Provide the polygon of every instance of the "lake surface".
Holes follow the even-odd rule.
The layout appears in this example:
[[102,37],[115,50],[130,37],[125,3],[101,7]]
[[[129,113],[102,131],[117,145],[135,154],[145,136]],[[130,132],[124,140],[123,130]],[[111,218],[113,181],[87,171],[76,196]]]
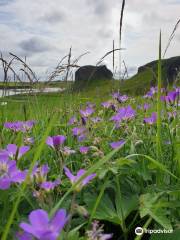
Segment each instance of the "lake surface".
[[[37,93],[44,93],[42,92],[46,93],[59,92],[61,92],[65,90],[62,88],[45,88],[43,89],[8,89],[6,90],[6,94],[5,96],[9,96],[21,94]],[[4,90],[0,89],[0,97],[2,97],[3,95],[3,91]]]

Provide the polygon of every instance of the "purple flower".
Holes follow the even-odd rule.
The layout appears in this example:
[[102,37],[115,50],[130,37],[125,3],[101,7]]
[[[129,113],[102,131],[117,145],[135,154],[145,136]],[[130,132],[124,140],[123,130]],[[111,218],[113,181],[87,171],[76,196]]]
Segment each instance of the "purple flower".
[[77,139],[80,143],[81,142],[85,140],[87,136],[85,135],[87,134],[82,134],[78,136]]
[[20,122],[6,122],[4,125],[4,127],[11,130],[15,132],[21,131],[21,128],[22,126]]
[[144,123],[146,123],[150,125],[154,125],[152,124],[156,123],[157,119],[157,113],[155,112],[153,112],[151,116],[151,117],[144,118]]
[[85,146],[81,146],[79,149],[82,154],[87,154],[90,149],[90,148]]
[[19,240],[33,240],[33,238],[31,234],[24,232],[20,233],[17,233],[16,235],[18,239]]
[[[82,169],[81,169],[78,171],[76,176],[73,175],[70,170],[66,167],[64,167],[65,173],[66,175],[70,180],[72,184],[76,183],[86,172],[86,170]],[[97,174],[92,174],[84,178],[77,188],[76,190],[79,191],[83,188],[82,187],[89,183],[96,175]]]
[[0,153],[0,155],[3,151],[4,152],[4,154],[8,154],[6,155],[12,159],[20,159],[25,153],[29,151],[30,147],[28,146],[24,146],[18,147],[17,145],[13,144],[8,144],[5,150],[1,150]]
[[90,116],[90,114],[91,116],[94,111],[95,110],[91,107],[86,107],[86,109],[84,110],[80,110],[80,112],[81,116],[86,118]]
[[78,127],[80,128],[76,127],[72,129],[73,136],[76,136],[79,142],[84,141],[82,140],[86,139],[86,133],[87,129],[84,127]]
[[49,170],[48,164],[45,164],[39,167],[38,166],[37,164],[33,169],[32,174],[32,178],[35,178],[36,182],[37,183],[41,183],[46,181],[47,177],[47,175],[50,169]]
[[123,96],[119,96],[117,99],[119,103],[122,103],[127,101],[128,100],[128,96],[126,95],[121,95]]
[[93,239],[103,240],[107,240],[112,239],[113,235],[114,234],[104,234],[103,225],[99,225],[99,222],[98,221],[94,221],[92,224],[92,230],[87,231],[87,235],[89,240],[95,240]]
[[117,99],[121,96],[119,92],[114,92],[112,95],[113,100],[114,99]]
[[110,108],[111,108],[112,104],[112,102],[110,101],[105,102],[101,103],[102,106],[107,109]]
[[27,121],[24,122],[22,121],[12,122],[6,122],[4,125],[4,127],[11,130],[15,132],[26,132],[30,130],[31,130],[35,123],[35,121],[31,120]]
[[76,127],[72,129],[72,132],[74,136],[78,136],[84,134],[86,132],[86,128],[82,127],[78,127],[80,128]]
[[114,149],[118,148],[124,145],[125,144],[125,140],[121,140],[119,141],[110,143],[110,146]]
[[103,120],[99,117],[93,117],[95,118],[91,118],[91,120],[93,123],[97,123]]
[[49,136],[46,141],[46,144],[53,148],[53,149],[57,149],[62,145],[63,145],[66,139],[66,137],[62,135],[59,135],[55,136],[49,137],[51,136]]
[[32,129],[36,122],[33,120],[28,120],[30,121],[22,122],[22,126],[24,130],[24,131],[28,131]]
[[151,106],[147,103],[145,103],[143,107],[146,112],[150,107]]
[[34,143],[34,138],[32,137],[25,137],[24,139],[24,143],[30,145]]
[[25,180],[27,172],[28,171],[21,171],[17,169],[16,162],[15,160],[10,160],[6,157],[0,156],[0,189],[2,189],[4,190],[9,188],[12,183],[21,183]]
[[87,102],[86,105],[87,107],[94,108],[96,107],[96,104],[89,102]]
[[82,125],[84,125],[85,126],[87,122],[88,118],[86,117],[81,117]]
[[68,147],[64,147],[63,151],[64,155],[68,156],[72,154],[76,153],[76,151]]
[[133,107],[130,106],[126,106],[128,107],[124,107],[119,109],[117,114],[112,117],[111,120],[117,123],[119,123],[124,120],[124,121],[129,120],[133,118],[134,118],[135,114],[135,110],[131,108]]
[[152,87],[151,86],[150,91],[148,91],[146,95],[143,97],[148,98],[152,98],[153,97],[156,92],[157,94],[157,89],[158,91],[157,87]]
[[178,95],[178,92],[174,91],[170,91],[172,92],[169,92],[167,96],[164,97],[164,100],[168,103],[173,104],[175,102]]
[[73,125],[73,124],[77,123],[77,119],[74,115],[73,117],[71,117],[68,123],[69,125]]
[[51,240],[57,240],[58,236],[59,238],[60,233],[67,222],[68,220],[68,216],[66,215],[66,211],[63,209],[58,210],[56,214],[54,215],[52,219],[49,219],[47,212],[41,209],[37,209],[37,210],[32,211],[29,216],[29,220],[30,224],[28,223],[23,222],[20,224],[20,228],[24,230],[25,232],[30,234],[40,240],[46,240],[44,239]]
[[60,184],[60,180],[55,180],[54,182],[50,181],[46,181],[41,184],[40,187],[47,191],[53,190],[54,188]]
[[180,87],[175,87],[175,91],[179,94],[177,95],[180,95]]

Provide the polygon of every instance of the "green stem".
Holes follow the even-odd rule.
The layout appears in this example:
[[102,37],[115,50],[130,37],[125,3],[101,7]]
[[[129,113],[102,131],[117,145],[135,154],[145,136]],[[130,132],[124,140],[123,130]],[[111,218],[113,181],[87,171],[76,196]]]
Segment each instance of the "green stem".
[[95,203],[90,216],[88,223],[88,227],[89,227],[91,223],[93,218],[94,218],[94,215],[102,198],[103,195],[106,188],[106,187],[108,180],[107,178],[104,183],[98,196]]
[[[151,216],[149,219],[148,217],[148,219],[145,224],[144,224],[142,228],[145,229],[148,227],[152,220]],[[139,236],[138,236],[133,240],[141,240],[142,236],[143,238],[144,233],[143,231],[143,234]]]
[[[158,86],[157,103],[157,134],[156,138],[157,150],[157,158],[161,163],[162,159],[162,150],[161,133],[161,101],[161,83],[162,75],[161,52],[161,32],[160,30],[159,43],[159,52],[158,69]],[[157,184],[160,184],[161,180],[161,174],[158,174],[157,177]]]
[[[126,240],[128,240],[128,233],[125,221],[125,219],[122,207],[122,196],[120,187],[119,178],[120,177],[116,176],[117,192],[118,200],[117,198],[118,202],[118,205],[116,204],[117,206],[121,206],[120,207],[119,209],[117,207],[118,215],[120,216],[121,220],[122,223],[120,224],[123,232],[124,238]],[[121,211],[119,212],[118,210],[119,210]]]
[[69,230],[70,230],[72,218],[74,210],[74,207],[76,199],[76,191],[74,191],[73,194],[70,207],[69,216],[70,216],[69,219],[68,224],[66,230],[66,232],[65,237],[66,235],[65,239],[67,239]]

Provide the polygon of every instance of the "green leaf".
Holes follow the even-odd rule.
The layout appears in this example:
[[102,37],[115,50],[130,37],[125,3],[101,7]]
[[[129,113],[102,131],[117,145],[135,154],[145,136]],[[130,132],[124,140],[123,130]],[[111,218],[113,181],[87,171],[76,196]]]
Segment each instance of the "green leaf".
[[161,201],[157,199],[163,194],[148,193],[140,196],[140,214],[141,218],[142,218],[147,215],[151,216],[153,219],[163,227],[166,229],[172,229],[171,223],[167,216],[167,212],[166,209],[161,207]]
[[150,240],[178,240],[180,235],[180,229],[176,229],[178,230],[173,231],[173,233],[159,234],[152,234],[150,238]]
[[[138,196],[136,195],[132,195],[130,196],[122,196],[121,205],[123,213],[123,217],[126,219],[131,212],[137,210],[138,208]],[[120,201],[117,200],[116,203],[116,208],[118,208],[118,204],[120,204]],[[121,218],[122,220],[122,215]]]
[[[104,220],[117,224],[120,224],[120,220],[118,215],[117,214],[116,210],[111,200],[107,194],[105,194],[102,198],[97,208],[95,214],[94,212],[94,217],[95,219]],[[89,212],[91,212],[93,210],[94,204],[96,200],[96,197],[93,197],[89,195],[90,196],[87,196],[85,200],[87,203]]]

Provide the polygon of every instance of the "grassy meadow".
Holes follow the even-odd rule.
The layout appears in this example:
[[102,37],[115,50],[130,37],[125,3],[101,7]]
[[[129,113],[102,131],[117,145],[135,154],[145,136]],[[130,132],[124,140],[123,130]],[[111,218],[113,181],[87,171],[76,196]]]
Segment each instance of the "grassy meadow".
[[[0,149],[0,235],[2,240],[8,239],[59,239],[75,240],[136,239],[172,239],[177,240],[180,234],[179,225],[180,206],[179,202],[180,194],[179,190],[180,158],[179,88],[169,89],[169,93],[158,88],[152,88],[145,97],[141,96],[124,95],[119,81],[108,81],[88,88],[81,92],[70,92],[26,95],[18,95],[1,99]],[[135,230],[138,226],[144,229],[159,229],[168,233],[156,234],[145,233],[136,236]],[[172,91],[176,97],[171,98]],[[15,165],[12,171],[12,161]],[[26,146],[24,152],[22,146]]]

